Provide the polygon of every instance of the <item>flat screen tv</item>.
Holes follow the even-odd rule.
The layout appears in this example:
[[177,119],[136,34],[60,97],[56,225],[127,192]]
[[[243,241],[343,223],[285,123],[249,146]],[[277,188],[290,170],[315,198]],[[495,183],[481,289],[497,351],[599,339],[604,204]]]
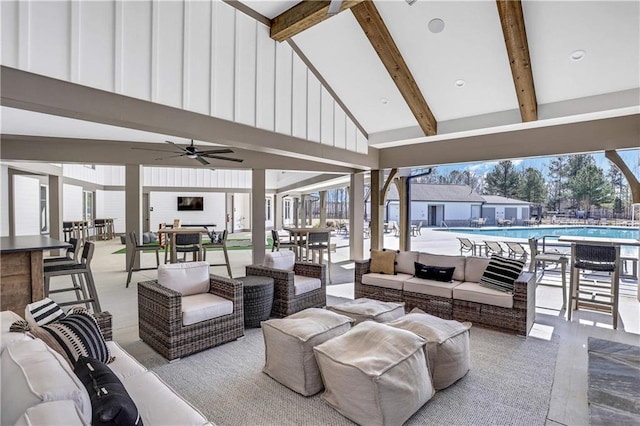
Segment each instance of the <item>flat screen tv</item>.
[[177,199],[177,211],[203,211],[203,197],[182,197],[180,195]]

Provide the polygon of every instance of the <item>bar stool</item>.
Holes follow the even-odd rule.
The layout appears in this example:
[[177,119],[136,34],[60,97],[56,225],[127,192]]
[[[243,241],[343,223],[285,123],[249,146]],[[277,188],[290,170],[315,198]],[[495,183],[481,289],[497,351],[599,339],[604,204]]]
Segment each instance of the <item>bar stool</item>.
[[72,245],[65,251],[65,256],[49,257],[43,259],[43,264],[45,267],[48,266],[60,265],[78,263],[78,257],[80,250],[80,241],[75,238],[70,238],[68,242]]
[[72,237],[74,231],[74,227],[73,222],[67,221],[63,221],[62,228],[63,233],[65,242],[70,240],[68,239]]
[[[90,266],[94,251],[94,243],[90,242],[85,242],[83,248],[80,263],[46,266],[44,268],[44,278],[45,282],[44,291],[46,297],[53,293],[58,293],[70,291],[75,291],[76,295],[77,301],[66,302],[58,303],[59,306],[74,305],[78,303],[84,303],[87,307],[91,304],[95,313],[101,312],[101,309]],[[60,289],[50,290],[50,278],[56,276],[62,276],[64,275],[78,276],[78,283],[74,279],[72,287]]]
[[[572,262],[570,290],[570,306],[568,310],[568,320],[571,321],[572,311],[581,307],[594,310],[612,313],[613,328],[617,330],[618,312],[619,264],[620,246],[602,246],[579,244],[572,244]],[[596,279],[587,280],[580,277],[580,272],[586,270],[596,272],[604,272],[610,274],[610,283],[605,283]]]
[[315,263],[317,252],[319,255],[319,263],[323,263],[323,259],[324,251],[327,250],[327,274],[328,282],[331,283],[331,261],[330,232],[309,232],[307,236],[306,244],[305,248],[307,253],[307,260],[310,260],[309,252],[311,252],[311,260]]
[[95,236],[94,234],[94,236],[97,241],[97,239],[106,240],[107,238],[107,232],[106,234],[107,227],[106,220],[104,219],[95,219],[93,223]]
[[200,260],[202,247],[201,244],[201,237],[199,233],[189,234],[179,234],[181,233],[175,235],[175,246],[176,253],[183,253],[183,257],[182,262],[186,261],[186,253],[193,253],[193,261]]
[[213,264],[209,266],[226,266],[230,278],[233,278],[232,275],[229,258],[228,255],[226,241],[227,243],[228,230],[223,230],[219,239],[214,232],[209,233],[210,243],[202,244],[203,260],[206,261],[207,251],[208,248],[213,248],[218,247],[222,248],[225,260],[225,263]]
[[272,252],[275,250],[280,251],[280,248],[287,248],[294,251],[297,255],[297,250],[298,245],[294,242],[290,241],[282,241],[278,233],[274,228],[271,231],[273,241],[272,248]]
[[[128,288],[132,277],[132,272],[136,271],[145,270],[157,269],[160,264],[159,252],[162,248],[160,244],[147,244],[149,245],[140,244],[135,231],[131,231],[129,234],[133,247],[128,268],[127,267],[128,273],[126,284],[126,288]],[[145,250],[154,250],[156,255],[156,259],[157,265],[155,268],[151,267],[134,269],[135,261],[138,253]]]

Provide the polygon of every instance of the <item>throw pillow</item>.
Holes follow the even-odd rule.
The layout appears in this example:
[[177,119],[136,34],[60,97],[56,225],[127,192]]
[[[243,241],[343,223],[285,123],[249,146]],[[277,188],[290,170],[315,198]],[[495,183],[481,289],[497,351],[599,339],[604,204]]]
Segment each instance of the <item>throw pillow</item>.
[[371,254],[370,273],[378,273],[391,275],[395,274],[395,267],[394,269],[395,262],[396,252],[391,250],[371,250]]
[[61,308],[54,301],[49,298],[44,298],[42,300],[28,304],[25,308],[25,318],[28,323],[35,324],[41,326],[61,319],[65,317],[65,315]]
[[56,322],[41,326],[34,325],[30,327],[29,331],[36,337],[41,339],[50,347],[58,352],[73,366],[79,356],[90,356],[106,363],[112,362],[113,358],[110,353],[103,336],[95,319],[85,307],[76,307],[64,318]]
[[491,259],[480,280],[479,284],[482,286],[505,292],[513,292],[515,280],[519,277],[525,263],[523,260],[507,258],[497,255],[492,255]]
[[89,393],[92,411],[92,425],[121,425],[125,426],[136,425],[143,426],[143,423],[136,406],[122,383],[111,369],[101,362],[91,357],[80,356],[74,366],[74,371]]
[[415,276],[418,278],[426,279],[444,282],[451,282],[456,267],[449,267],[429,266],[415,261]]

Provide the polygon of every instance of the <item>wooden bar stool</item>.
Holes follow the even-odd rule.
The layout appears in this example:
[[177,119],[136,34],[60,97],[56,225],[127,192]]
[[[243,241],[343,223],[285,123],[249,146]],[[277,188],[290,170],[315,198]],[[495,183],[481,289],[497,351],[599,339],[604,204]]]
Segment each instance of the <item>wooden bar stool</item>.
[[227,239],[228,233],[226,229],[220,234],[219,238],[215,232],[211,232],[209,235],[210,239],[210,243],[202,244],[203,260],[206,261],[207,249],[217,247],[222,248],[225,260],[225,263],[213,264],[209,266],[226,266],[228,273],[230,278],[233,278],[232,275],[227,249]]
[[[126,288],[128,288],[132,277],[132,272],[136,271],[156,269],[160,265],[160,261],[159,252],[163,247],[159,244],[146,244],[148,245],[140,244],[135,231],[131,231],[129,235],[133,246],[132,252],[130,256],[130,260],[128,268],[127,267],[128,272],[126,284]],[[151,250],[155,251],[156,257],[156,261],[157,265],[155,268],[151,267],[134,269],[134,266],[137,255],[139,252],[143,252],[145,250]]]

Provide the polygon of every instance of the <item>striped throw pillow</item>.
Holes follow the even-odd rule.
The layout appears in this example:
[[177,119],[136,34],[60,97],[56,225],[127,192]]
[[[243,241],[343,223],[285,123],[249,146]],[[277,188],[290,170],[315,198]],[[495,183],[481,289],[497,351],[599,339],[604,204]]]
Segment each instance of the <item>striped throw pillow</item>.
[[65,317],[65,315],[61,308],[54,301],[49,298],[44,298],[42,300],[28,304],[25,308],[25,318],[29,323],[38,325],[40,326],[48,324],[61,319]]
[[479,283],[482,286],[500,291],[513,293],[514,288],[514,283],[522,271],[525,261],[510,258],[506,258],[498,255],[492,255],[491,259],[482,276]]
[[36,337],[41,339],[49,346],[61,354],[69,362],[72,367],[80,356],[87,356],[98,360],[105,363],[110,363],[114,359],[111,355],[103,336],[95,319],[91,313],[84,307],[76,307],[64,318],[58,321],[42,326],[32,326],[29,331]]

